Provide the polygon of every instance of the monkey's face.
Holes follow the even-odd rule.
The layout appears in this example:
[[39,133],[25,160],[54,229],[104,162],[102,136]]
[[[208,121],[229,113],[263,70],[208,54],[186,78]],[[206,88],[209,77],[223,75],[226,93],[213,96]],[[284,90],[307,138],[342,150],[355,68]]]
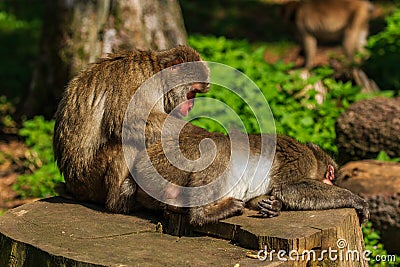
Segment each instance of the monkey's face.
[[179,118],[187,116],[190,111],[194,106],[195,97],[197,93],[206,93],[209,89],[209,83],[194,83],[189,85],[179,86],[173,89],[164,95],[164,110],[167,114],[171,113],[172,115]]
[[[197,93],[207,93],[210,87],[209,80],[209,70],[207,65],[202,61],[197,61],[195,62],[186,62],[174,65],[163,71],[163,76],[164,92],[164,111],[167,113],[179,118],[182,117],[187,116],[189,112],[194,106],[194,99]],[[168,88],[174,88],[171,90]]]
[[164,111],[167,113],[179,118],[187,115],[194,105],[194,99],[197,93],[206,93],[209,89],[209,69],[206,63],[201,60],[200,56],[193,48],[186,46],[178,46],[172,49],[159,52],[160,61],[163,69],[161,77],[164,91],[163,103]]

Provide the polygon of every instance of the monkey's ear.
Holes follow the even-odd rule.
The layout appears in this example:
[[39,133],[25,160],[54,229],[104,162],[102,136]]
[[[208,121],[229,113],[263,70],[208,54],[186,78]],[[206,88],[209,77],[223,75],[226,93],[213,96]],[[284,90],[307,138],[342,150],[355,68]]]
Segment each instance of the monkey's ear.
[[327,170],[326,175],[325,173],[325,178],[331,180],[329,181],[333,181],[335,178],[335,171],[333,166],[329,164]]

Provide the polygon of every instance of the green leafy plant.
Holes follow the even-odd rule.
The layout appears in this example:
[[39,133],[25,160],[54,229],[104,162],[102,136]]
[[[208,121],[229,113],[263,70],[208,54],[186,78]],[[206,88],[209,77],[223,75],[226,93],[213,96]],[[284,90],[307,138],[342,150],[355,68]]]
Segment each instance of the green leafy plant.
[[380,151],[376,159],[381,161],[396,162],[400,162],[400,157],[394,158],[390,158],[385,151]]
[[16,19],[14,15],[8,13],[3,11],[0,11],[0,30],[5,31],[10,31],[27,28],[29,26],[27,22]]
[[387,25],[385,30],[369,38],[368,43],[368,49],[370,52],[370,56],[364,65],[365,69],[369,76],[375,80],[382,89],[400,90],[400,81],[398,78],[400,75],[400,71],[398,67],[400,60],[400,7],[398,7],[391,15],[386,18]]
[[9,133],[15,133],[17,129],[16,124],[11,114],[13,114],[15,110],[15,108],[9,99],[8,100],[6,96],[0,96],[0,129],[2,132]]
[[39,116],[31,120],[24,121],[22,129],[19,132],[20,136],[24,137],[26,145],[29,147],[29,152],[27,156],[26,166],[30,171],[26,174],[19,176],[16,183],[13,185],[13,189],[23,197],[45,197],[55,195],[54,188],[55,183],[64,181],[59,172],[54,160],[52,148],[52,138],[54,125],[54,121],[46,121],[43,117]]
[[[280,62],[276,64],[269,64],[264,61],[264,51],[269,47],[265,45],[251,45],[244,40],[240,41],[233,41],[220,37],[190,36],[189,41],[190,45],[200,52],[204,60],[218,62],[226,64],[241,71],[257,84],[266,98],[274,115],[277,132],[291,136],[303,142],[311,142],[321,145],[324,149],[334,153],[338,152],[335,143],[335,131],[334,126],[337,118],[350,104],[360,99],[373,96],[359,94],[360,89],[349,82],[344,83],[331,78],[333,70],[326,68],[321,68],[316,70],[311,77],[305,80],[301,78],[299,71],[289,72],[293,65]],[[256,133],[258,130],[243,103],[237,100],[228,93],[215,86],[205,95],[220,100],[227,104],[242,118],[246,128],[251,133]],[[328,91],[322,104],[318,104],[315,97],[318,93],[314,85],[316,81],[321,81]],[[221,126],[214,122],[204,119],[200,119],[192,122],[211,131],[221,131]],[[194,108],[205,108],[209,109],[214,107],[198,107]],[[308,90],[303,89],[308,86],[312,88]]]
[[380,242],[380,235],[378,231],[374,230],[371,222],[367,222],[362,229],[364,237],[365,249],[371,253],[368,257],[371,258],[369,262],[370,266],[400,266],[400,256],[393,255],[389,255]]

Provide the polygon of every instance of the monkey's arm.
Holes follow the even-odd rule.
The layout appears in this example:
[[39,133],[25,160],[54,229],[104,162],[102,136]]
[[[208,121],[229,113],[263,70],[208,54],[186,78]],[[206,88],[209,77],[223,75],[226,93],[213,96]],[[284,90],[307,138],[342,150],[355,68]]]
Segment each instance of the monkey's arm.
[[283,204],[286,208],[294,210],[315,210],[322,209],[345,208],[355,208],[359,216],[361,223],[369,218],[368,204],[365,200],[349,191],[349,190],[330,185],[325,184],[319,181],[310,179],[303,179],[295,182],[291,181],[291,182],[280,183],[272,188],[272,194],[282,201]]

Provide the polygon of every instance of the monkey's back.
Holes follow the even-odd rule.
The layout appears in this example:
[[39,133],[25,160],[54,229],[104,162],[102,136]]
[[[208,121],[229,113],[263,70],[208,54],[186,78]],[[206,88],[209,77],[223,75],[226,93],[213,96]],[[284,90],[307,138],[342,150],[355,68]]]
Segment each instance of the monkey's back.
[[[133,178],[142,180],[147,188],[154,184],[159,184],[158,179],[162,178],[176,185],[192,187],[204,186],[216,181],[218,190],[222,192],[229,192],[229,196],[246,201],[266,192],[269,182],[268,174],[272,164],[275,140],[274,136],[265,135],[265,143],[263,149],[261,135],[249,135],[237,133],[238,139],[231,140],[229,136],[217,133],[209,133],[203,132],[198,134],[185,134],[179,138],[179,142],[173,139],[155,143],[140,154],[134,166]],[[240,136],[246,138],[241,140]],[[264,154],[260,152],[264,149]]]
[[83,176],[99,148],[107,142],[109,138],[120,140],[123,119],[125,111],[132,96],[139,86],[155,72],[159,71],[160,67],[155,64],[155,57],[151,52],[133,51],[116,54],[92,64],[71,81],[66,89],[58,107],[55,117],[56,121],[55,126],[53,143],[55,158],[61,171],[66,179]]
[[[144,164],[144,160],[139,160],[135,166],[139,176],[149,176],[146,170],[153,167],[161,174],[163,178],[175,184],[183,186],[188,186],[189,178],[193,173],[197,173],[200,177],[204,175],[204,181],[206,184],[213,181],[214,177],[218,177],[225,171],[228,166],[230,157],[230,145],[229,138],[222,134],[201,132],[200,134],[193,134],[185,135],[179,138],[179,143],[172,139],[164,141],[166,143],[158,142],[150,146],[145,152],[148,156],[152,165]],[[209,138],[208,143],[202,141]],[[142,155],[138,158],[146,157]]]
[[352,0],[314,0],[310,1],[299,2],[300,7],[297,9],[296,20],[297,27],[304,27],[306,31],[318,37],[319,40],[328,42],[337,40],[342,38],[345,28],[352,24],[358,15],[362,13],[362,17],[367,17],[370,12],[371,5],[368,1]]
[[197,61],[201,60],[199,54],[189,46],[178,46],[171,49],[159,51],[146,51],[136,50],[113,54],[106,58],[100,59],[83,70],[69,83],[59,104],[55,117],[55,125],[53,143],[55,158],[60,169],[67,180],[73,177],[79,179],[93,167],[93,162],[99,150],[106,146],[121,146],[122,125],[127,107],[133,95],[142,84],[156,73],[169,66],[170,61],[177,57],[184,62]]

